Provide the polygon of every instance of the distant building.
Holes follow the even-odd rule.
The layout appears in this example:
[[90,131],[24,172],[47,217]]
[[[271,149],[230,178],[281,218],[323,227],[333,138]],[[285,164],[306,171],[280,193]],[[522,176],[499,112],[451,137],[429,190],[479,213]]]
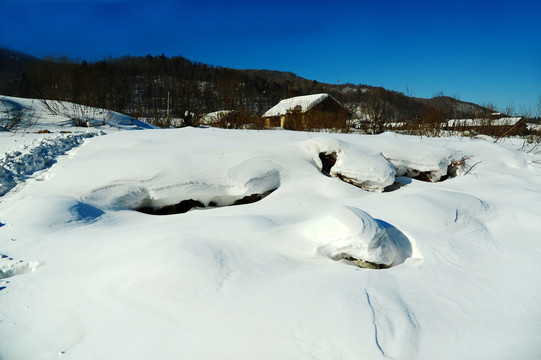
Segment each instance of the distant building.
[[463,132],[466,131],[471,131],[492,136],[513,135],[524,135],[528,133],[528,126],[524,117],[516,117],[506,116],[500,113],[492,113],[490,118],[460,119],[452,119],[447,121],[447,130]]
[[454,119],[448,120],[448,126],[452,128],[457,127],[479,127],[488,125],[501,127],[506,126],[508,127],[517,125],[521,121],[523,121],[523,117],[513,117],[495,116],[491,118],[459,119]]
[[330,128],[337,127],[337,124],[345,123],[350,116],[349,111],[342,106],[335,98],[326,93],[295,97],[282,100],[263,115],[266,127],[292,127],[288,122],[296,122],[302,124],[302,128]]
[[208,125],[210,126],[222,123],[227,117],[232,115],[235,112],[232,110],[219,110],[221,111],[217,111],[209,113],[201,117],[199,121],[200,126],[201,125]]

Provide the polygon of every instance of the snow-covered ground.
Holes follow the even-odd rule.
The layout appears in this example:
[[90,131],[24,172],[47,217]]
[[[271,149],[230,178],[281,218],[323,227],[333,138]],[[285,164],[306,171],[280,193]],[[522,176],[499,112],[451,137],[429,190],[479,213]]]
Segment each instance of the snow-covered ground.
[[[519,144],[457,138],[424,139],[387,133],[378,136],[186,128],[173,130],[111,131],[88,138],[38,171],[30,173],[0,199],[0,359],[484,359],[536,359],[541,357],[541,161],[540,155],[517,152]],[[199,206],[186,212],[160,216],[148,213],[175,212],[190,199]],[[1,134],[0,139],[21,139],[32,134]],[[48,141],[63,143],[55,132]],[[13,153],[16,149],[5,145],[3,152]],[[417,176],[437,182],[429,182],[412,179]]]
[[[35,172],[46,169],[53,165],[57,157],[82,144],[84,139],[113,132],[129,130],[153,129],[157,127],[118,113],[102,109],[87,107],[72,103],[0,96],[0,196],[5,194]],[[11,131],[2,131],[2,127],[14,114],[13,109],[17,109],[22,114],[20,124]],[[84,126],[76,126],[75,117],[79,121],[83,120]]]

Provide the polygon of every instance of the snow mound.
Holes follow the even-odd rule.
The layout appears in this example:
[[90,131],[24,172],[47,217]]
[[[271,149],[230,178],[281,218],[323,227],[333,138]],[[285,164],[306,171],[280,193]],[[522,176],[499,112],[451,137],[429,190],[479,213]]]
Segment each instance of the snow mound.
[[38,265],[38,262],[25,262],[21,260],[17,260],[10,257],[4,254],[0,254],[0,279],[6,279],[14,276],[31,272],[35,270]]
[[456,153],[444,146],[430,144],[413,139],[409,139],[404,142],[402,137],[390,138],[391,134],[384,134],[382,138],[388,141],[382,141],[373,148],[373,150],[378,149],[382,154],[396,169],[396,176],[406,176],[412,178],[420,178],[431,182],[435,182],[439,181],[448,174],[448,168],[452,161],[451,159],[458,157]]
[[366,153],[352,148],[347,151],[342,150],[338,152],[336,163],[331,169],[330,174],[354,185],[370,191],[382,191],[388,186],[393,184],[395,180],[395,176],[396,172],[392,165],[380,154],[376,153]]
[[261,193],[276,189],[280,186],[281,180],[280,172],[285,172],[280,165],[271,160],[257,159],[250,159],[228,170],[227,177],[231,182],[238,184],[234,189],[233,193],[240,194]]
[[306,149],[312,154],[314,162],[325,175],[335,177],[365,190],[379,192],[390,190],[397,177],[403,176],[429,182],[438,182],[453,176],[461,174],[461,169],[453,168],[453,163],[463,164],[465,160],[455,160],[463,158],[460,154],[445,147],[410,141],[387,141],[387,134],[383,139],[374,144],[358,145],[327,137],[319,137],[306,142]]
[[4,195],[12,189],[18,184],[22,182],[29,176],[36,172],[50,167],[54,164],[57,157],[82,144],[85,138],[94,137],[95,133],[89,133],[85,134],[64,134],[51,138],[45,138],[23,146],[22,149],[5,154],[0,160],[0,196]]
[[[332,210],[327,214],[309,220],[304,226],[304,234],[318,243],[324,244],[317,249],[320,254],[335,260],[350,260],[362,267],[390,267],[403,261],[413,253],[409,243],[404,244],[403,240],[393,242],[386,228],[393,228],[389,225],[373,218],[367,213],[355,207],[342,206]],[[394,238],[398,233],[393,233]]]
[[[381,192],[388,186],[394,183],[396,173],[394,167],[379,153],[357,147],[349,143],[326,137],[322,137],[310,140],[307,144],[307,148],[313,154],[313,160],[322,172],[327,175],[335,177],[369,191],[376,191]],[[326,158],[332,163],[324,164]]]
[[[87,197],[87,201],[98,208],[107,209],[134,209],[149,208],[154,210],[191,200],[200,203],[204,206],[229,206],[244,198],[254,195],[267,195],[280,187],[282,174],[285,170],[276,162],[259,158],[247,160],[226,170],[224,175],[220,176],[220,170],[216,168],[214,176],[200,176],[196,178],[175,179],[177,180],[155,178],[147,184],[135,183],[113,184],[94,191]],[[187,170],[187,174],[193,174],[191,169]],[[165,183],[158,186],[160,182]]]

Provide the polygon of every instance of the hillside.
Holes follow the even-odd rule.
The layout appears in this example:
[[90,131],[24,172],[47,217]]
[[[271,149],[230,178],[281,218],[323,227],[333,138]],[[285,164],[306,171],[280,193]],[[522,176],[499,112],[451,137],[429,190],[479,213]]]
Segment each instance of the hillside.
[[31,64],[39,62],[40,60],[30,55],[11,50],[0,48],[0,93],[5,95],[14,94],[18,91],[24,70]]
[[447,96],[437,96],[429,99],[419,98],[415,98],[415,100],[423,104],[437,108],[442,109],[447,113],[453,115],[453,118],[459,118],[464,117],[464,115],[478,114],[482,114],[487,113],[491,110],[484,106],[479,105],[472,103],[463,101]]
[[402,93],[365,85],[344,84],[340,85],[328,84],[302,78],[292,73],[267,70],[238,70],[214,66],[192,61],[180,56],[172,57],[148,55],[144,57],[127,56],[90,63],[85,61],[74,62],[64,58],[53,61],[23,61],[16,67],[11,66],[11,80],[18,73],[18,81],[0,84],[0,88],[7,88],[5,95],[69,101],[96,107],[103,107],[136,117],[159,120],[166,116],[168,100],[170,113],[173,117],[184,117],[186,113],[203,114],[220,110],[235,110],[248,113],[257,117],[284,98],[324,92],[332,94],[356,117],[362,118],[364,114],[376,111],[384,121],[415,121],[436,114],[441,121],[451,117],[469,117],[488,110],[480,106],[449,98],[420,99],[406,96]]

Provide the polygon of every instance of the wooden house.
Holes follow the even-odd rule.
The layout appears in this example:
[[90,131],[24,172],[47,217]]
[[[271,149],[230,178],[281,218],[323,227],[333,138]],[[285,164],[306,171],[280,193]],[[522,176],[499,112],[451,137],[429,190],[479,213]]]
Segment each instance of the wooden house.
[[282,100],[263,115],[266,127],[279,127],[293,129],[332,128],[345,128],[346,124],[346,120],[350,117],[349,111],[342,106],[335,98],[326,93],[294,97]]

